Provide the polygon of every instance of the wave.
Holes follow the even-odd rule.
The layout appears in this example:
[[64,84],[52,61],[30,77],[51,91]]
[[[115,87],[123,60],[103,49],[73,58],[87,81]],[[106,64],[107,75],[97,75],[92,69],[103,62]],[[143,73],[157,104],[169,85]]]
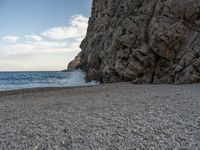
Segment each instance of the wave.
[[95,85],[100,84],[96,81],[86,82],[85,77],[85,73],[83,71],[79,70],[74,70],[76,71],[69,72],[69,78],[60,80],[61,83],[64,83],[68,85],[69,86],[82,86]]
[[100,83],[96,82],[97,81],[86,82],[85,78],[85,74],[83,71],[79,70],[76,70],[72,72],[12,72],[0,73],[0,91],[11,90],[18,89],[31,88],[50,87],[60,87],[83,86],[96,85]]

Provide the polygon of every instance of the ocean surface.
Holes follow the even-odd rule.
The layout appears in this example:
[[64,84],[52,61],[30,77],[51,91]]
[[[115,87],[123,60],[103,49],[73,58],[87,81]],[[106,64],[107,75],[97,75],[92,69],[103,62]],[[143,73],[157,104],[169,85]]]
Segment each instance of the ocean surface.
[[85,75],[83,72],[76,70],[78,71],[70,72],[0,72],[0,91],[14,90],[19,89],[33,88],[48,87],[62,87],[81,86],[93,85],[98,84],[94,81],[89,83],[86,83],[85,79]]

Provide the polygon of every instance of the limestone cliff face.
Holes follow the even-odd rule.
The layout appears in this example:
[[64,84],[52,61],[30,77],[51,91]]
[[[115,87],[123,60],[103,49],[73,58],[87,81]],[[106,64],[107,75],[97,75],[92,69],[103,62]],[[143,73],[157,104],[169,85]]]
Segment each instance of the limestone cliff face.
[[86,72],[88,80],[98,80],[103,82],[131,81],[134,83],[187,83],[200,82],[200,0],[94,0],[93,2],[92,15],[89,21],[89,25],[87,35],[81,45],[81,68]]

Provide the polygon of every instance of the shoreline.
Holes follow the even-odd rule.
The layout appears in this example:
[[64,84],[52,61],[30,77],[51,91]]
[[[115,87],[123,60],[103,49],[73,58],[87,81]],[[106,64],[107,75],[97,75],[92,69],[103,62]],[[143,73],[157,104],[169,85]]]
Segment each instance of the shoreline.
[[200,85],[199,83],[187,84],[134,84],[130,82],[119,82],[115,83],[104,83],[93,85],[88,85],[74,86],[58,87],[42,87],[28,88],[16,89],[10,90],[0,91],[0,97],[7,96],[23,94],[30,94],[46,92],[51,92],[67,90],[74,90],[78,89],[94,87],[110,85],[127,84],[129,84],[135,86],[178,86],[176,87],[183,86],[196,85]]
[[60,87],[44,87],[28,88],[16,89],[12,90],[0,91],[0,97],[7,96],[17,95],[22,94],[31,94],[38,93],[49,92],[60,91],[67,90],[78,89],[88,87],[92,87],[102,85],[104,84],[99,84],[97,85],[92,85],[80,86],[76,86]]

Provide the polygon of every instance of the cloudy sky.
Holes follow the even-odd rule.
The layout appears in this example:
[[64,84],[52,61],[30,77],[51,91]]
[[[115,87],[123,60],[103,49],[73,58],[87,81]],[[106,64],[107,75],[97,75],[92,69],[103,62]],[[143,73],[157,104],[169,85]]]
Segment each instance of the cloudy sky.
[[79,46],[81,41],[84,37],[86,33],[88,23],[88,19],[90,15],[91,7],[92,0],[0,0],[0,21],[1,19],[0,28],[0,71],[45,71],[60,70],[65,69],[67,65],[75,56],[80,51]]

